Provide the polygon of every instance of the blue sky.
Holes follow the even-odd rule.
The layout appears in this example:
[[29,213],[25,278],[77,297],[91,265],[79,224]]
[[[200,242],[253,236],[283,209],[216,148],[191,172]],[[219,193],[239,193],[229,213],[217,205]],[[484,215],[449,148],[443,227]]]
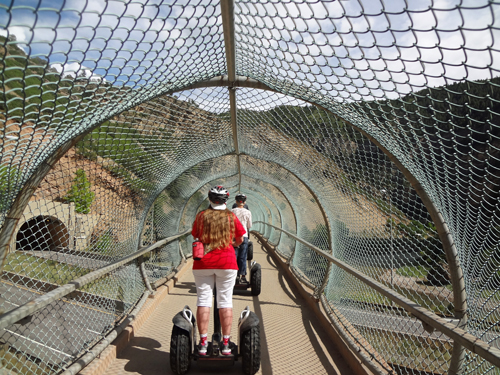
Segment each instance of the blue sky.
[[[287,1],[235,1],[239,73],[257,78],[286,80],[335,97],[340,101],[394,97],[428,86],[439,86],[452,81],[481,79],[497,76],[500,69],[500,1],[491,3],[486,0],[405,0]],[[47,58],[52,66],[71,75],[84,68],[86,75],[102,76],[109,82],[137,87],[145,84],[175,82],[187,84],[186,79],[197,80],[225,73],[224,46],[219,1],[203,0],[190,1],[132,0],[103,1],[99,0],[0,0],[0,35],[15,34],[20,47],[30,55]]]
[[[53,0],[49,1],[19,0],[8,2],[0,1],[0,27],[16,35],[20,47],[33,56],[48,58],[51,64],[60,69],[64,66],[66,72],[76,72],[82,66],[96,75],[105,76],[108,81],[136,85],[140,85],[155,79],[169,80],[175,75],[175,71],[167,67],[175,66],[180,72],[185,65],[180,56],[186,56],[188,51],[198,52],[195,57],[200,58],[206,57],[208,53],[201,47],[204,35],[219,34],[221,26],[217,2],[204,2],[203,7],[182,7],[184,2],[178,2],[142,1],[83,1],[77,0],[64,1]],[[223,52],[223,43],[220,37],[213,39],[212,46],[220,56]],[[193,30],[189,36],[185,31],[189,29]]]

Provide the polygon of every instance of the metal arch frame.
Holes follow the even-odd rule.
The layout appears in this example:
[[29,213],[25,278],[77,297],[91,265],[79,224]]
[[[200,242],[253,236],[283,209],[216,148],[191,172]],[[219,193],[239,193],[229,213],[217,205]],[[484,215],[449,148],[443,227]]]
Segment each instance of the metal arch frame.
[[[297,232],[298,227],[298,223],[296,213],[294,206],[288,198],[288,197],[283,191],[280,187],[275,184],[265,181],[265,183],[267,183],[274,187],[280,192],[287,202],[292,212],[294,218],[295,224],[295,231]],[[277,204],[276,206],[280,214],[282,225],[283,221],[282,217],[281,210]],[[293,256],[293,251],[291,255],[288,259],[288,262]],[[255,177],[249,176],[247,177],[251,178]],[[280,235],[280,239],[279,241],[281,241],[281,233]],[[279,242],[278,243],[277,247],[279,244]]]
[[[466,326],[466,302],[465,285],[456,247],[447,224],[444,220],[443,216],[416,177],[391,153],[376,139],[368,133],[350,122],[343,119],[347,123],[365,136],[377,146],[398,168],[408,180],[422,200],[436,226],[449,265],[453,289],[455,312],[455,317],[461,320],[461,326]],[[0,235],[0,258],[5,259],[11,238],[24,209],[27,203],[39,184],[57,161],[73,146],[105,119],[94,122],[96,125],[86,130],[60,146],[46,159],[39,165],[20,191],[6,216]],[[160,95],[197,88],[219,86],[245,87],[262,89],[282,93],[260,82],[247,78],[238,77],[232,82],[223,76],[187,86],[181,90],[166,91],[160,94],[153,95],[149,98],[141,101],[141,103]],[[460,370],[463,354],[458,343],[454,347],[450,367],[450,374],[458,374]],[[121,112],[138,104],[134,103],[116,110],[106,118],[112,117],[115,112]],[[340,116],[316,103],[305,100],[307,102],[329,112],[338,117]]]
[[[466,298],[465,291],[465,285],[463,281],[463,275],[457,255],[457,251],[447,225],[442,215],[416,177],[391,153],[376,139],[364,130],[362,129],[321,105],[308,100],[302,99],[304,101],[341,118],[353,128],[361,133],[377,146],[398,168],[408,180],[422,200],[435,224],[446,255],[450,270],[453,288],[455,311],[455,317],[462,319],[462,324],[465,325]],[[285,94],[261,82],[248,77],[236,76],[234,81],[230,80],[227,76],[219,76],[205,81],[201,81],[185,87],[183,90],[200,88],[221,86],[255,88]]]
[[[283,225],[283,221],[281,211],[279,207],[273,200],[269,199],[272,203],[278,213],[281,225]],[[248,188],[252,193],[253,196],[258,195],[260,195],[266,197],[260,190],[261,189],[256,189],[248,187]],[[279,244],[281,236],[281,232],[280,235],[278,239],[278,244],[277,242],[276,246]],[[271,210],[271,214],[274,219],[274,215]],[[260,202],[258,202],[256,203],[260,205]],[[274,187],[276,186],[274,185],[270,184]]]
[[[453,290],[454,302],[454,314],[455,318],[460,319],[460,327],[466,327],[467,321],[466,311],[467,307],[465,288],[465,284],[457,250],[447,224],[444,219],[442,214],[419,181],[407,168],[374,137],[364,130],[355,125],[351,122],[321,105],[306,99],[301,99],[308,103],[328,112],[340,118],[356,130],[362,134],[379,148],[396,166],[403,174],[418,194],[429,213],[435,225],[446,256],[449,267]],[[278,93],[285,94],[270,87],[265,84],[247,77],[236,77],[234,81],[230,81],[227,76],[220,76],[204,81],[202,81],[188,86],[184,89],[192,89],[206,87],[213,87],[223,85],[233,87],[243,87],[261,89]],[[462,373],[462,364],[464,355],[464,351],[459,342],[454,342],[452,356],[450,362],[449,374],[453,375]]]
[[[375,138],[364,130],[321,105],[314,102],[302,99],[302,100],[334,115],[334,116],[339,117],[353,128],[361,133],[373,143],[392,161],[408,180],[422,200],[435,224],[449,264],[452,281],[454,297],[456,317],[462,319],[466,311],[465,290],[462,271],[459,262],[456,249],[448,227],[441,213],[416,177],[391,153]],[[199,88],[222,86],[243,87],[261,89],[278,93],[284,94],[256,80],[249,78],[237,76],[235,81],[230,82],[227,76],[221,76],[187,86],[184,90]]]
[[[286,200],[292,212],[294,218],[296,229],[297,230],[298,224],[294,206],[291,203],[287,196],[282,190],[282,189],[275,184],[268,182],[266,182],[278,190]],[[177,231],[179,231],[180,220],[183,216],[188,203],[191,198],[194,194],[194,192],[199,191],[202,186],[208,184],[215,179],[209,181],[200,185],[196,188],[194,188],[193,192],[189,198],[186,201],[182,209],[177,222]],[[275,206],[281,218],[281,222],[283,223],[282,218],[282,214],[279,206],[275,204]],[[261,192],[253,188],[248,188],[251,190],[256,190],[259,194],[263,194]],[[199,207],[206,199],[205,199],[197,206]],[[247,176],[250,178],[254,178],[255,177]],[[226,177],[232,177],[232,175]],[[158,195],[155,197],[158,197],[159,193]],[[208,160],[210,159],[205,159]]]
[[[332,246],[331,235],[331,226],[330,222],[329,217],[324,209],[322,204],[320,204],[321,200],[315,192],[309,185],[305,183],[303,179],[298,176],[295,172],[284,166],[276,163],[275,161],[260,158],[256,158],[255,156],[248,154],[244,154],[249,156],[258,160],[264,160],[270,163],[276,164],[281,168],[285,170],[296,178],[309,192],[313,196],[320,211],[323,217],[323,219],[327,227],[328,231],[328,238],[330,247]],[[296,222],[298,227],[297,219],[295,215]],[[274,183],[270,185],[276,186]]]
[[[461,319],[461,325],[466,326],[466,300],[465,285],[457,251],[448,227],[441,213],[418,180],[409,170],[405,168],[399,160],[379,143],[376,139],[356,126],[349,122],[352,127],[363,134],[382,150],[410,182],[422,200],[435,224],[448,261],[452,281],[455,309],[455,317]],[[46,159],[39,165],[18,194],[5,218],[0,234],[0,259],[5,259],[11,238],[24,209],[38,185],[59,158],[63,156],[71,146],[75,144],[87,133],[96,126],[91,126],[71,140],[61,145]],[[226,53],[226,59],[228,67],[228,84],[224,84],[220,81],[216,82],[218,86],[226,86],[230,88],[231,115],[233,130],[233,138],[236,151],[240,181],[239,185],[241,189],[241,175],[236,118],[236,100],[234,90],[234,86],[251,87],[279,92],[262,83],[257,84],[246,79],[245,82],[238,82],[235,73],[236,52],[234,34],[234,0],[222,0],[221,5]],[[460,371],[463,352],[457,343],[454,348],[450,366],[450,373],[454,374]],[[324,215],[328,228],[329,241],[331,246],[331,228],[328,217]],[[130,108],[136,105],[130,103],[122,108],[117,108],[114,113],[122,112],[126,107]],[[305,100],[312,104],[324,109],[321,105]],[[308,185],[304,184],[314,196],[316,196]],[[194,89],[201,82],[190,86]],[[103,120],[96,119],[95,124],[102,122]],[[145,102],[138,94],[140,98],[136,101]],[[210,83],[213,79],[204,82]],[[322,205],[319,205],[323,214]],[[182,90],[188,90],[188,86]],[[140,241],[140,234],[137,239]]]
[[[282,190],[277,186],[274,184],[267,182],[265,183],[268,183],[277,189],[284,196],[291,208],[293,213],[296,226],[298,225],[294,207],[293,206],[290,202],[286,194],[284,194]],[[189,201],[189,198],[184,205],[180,215],[179,216],[177,223],[177,230],[179,230],[179,226],[180,220],[187,205]],[[151,291],[151,287],[148,279],[146,276],[144,280],[146,284],[147,289]],[[148,213],[151,207],[154,203],[156,199],[161,193],[164,189],[161,189],[154,200],[152,200],[152,204],[150,206],[148,210]],[[277,210],[281,218],[281,211],[277,205],[274,202],[270,201],[273,203]],[[201,185],[211,184],[209,183],[219,178],[224,178],[224,177],[218,177],[215,179],[213,179]],[[187,258],[186,257],[182,252],[180,248],[179,250],[183,259]],[[206,197],[204,200],[202,200],[198,206],[198,208],[206,201]],[[200,191],[198,190],[202,187],[200,186],[197,188],[195,188],[195,191]],[[183,174],[181,173],[177,174],[177,178],[181,176]],[[225,176],[225,178],[226,178],[234,176],[235,175],[231,175],[229,176]],[[326,276],[324,284],[326,284],[327,278]],[[272,211],[271,209],[271,213],[272,217],[274,217]],[[240,183],[238,184],[241,184],[241,173],[240,176]],[[298,178],[301,183],[303,183],[303,181]],[[262,194],[259,190],[258,192],[257,190],[258,194]],[[317,197],[313,195],[315,198],[317,201]],[[140,262],[140,260],[142,256],[138,258]],[[254,177],[248,176],[252,179]],[[171,182],[172,182],[176,179],[174,178]],[[255,190],[251,188],[250,188],[250,190]],[[289,172],[293,174],[294,173],[289,171]],[[284,169],[288,171],[285,167]],[[306,188],[308,187],[304,184]],[[239,185],[240,187],[241,189],[241,185]],[[168,186],[167,184],[165,187]],[[208,160],[210,159],[205,159]],[[280,237],[281,239],[281,234]],[[293,257],[293,252],[292,255]],[[141,271],[142,273],[142,268]]]
[[143,212],[141,219],[139,223],[139,227],[141,228],[140,232],[137,238],[137,247],[140,243],[140,237],[144,229],[145,223],[147,216],[147,214],[156,200],[160,195],[169,185],[180,177],[184,173],[194,167],[205,161],[210,160],[216,159],[223,156],[232,155],[231,153],[225,153],[227,154],[222,154],[217,157],[212,157],[204,159],[187,167],[184,171],[180,172],[173,176],[173,178],[165,185],[163,180],[160,188],[156,189],[155,193],[151,195],[147,201],[150,203],[145,204],[145,209]]
[[[330,223],[328,217],[321,204],[319,204],[320,200],[317,196],[302,179],[297,176],[294,172],[283,166],[275,163],[271,161],[267,161],[277,165],[291,174],[299,180],[311,194],[316,201],[319,209],[322,213],[326,226],[327,224],[330,246],[332,246],[330,234],[331,228]],[[294,207],[291,203],[287,196],[280,187],[275,184],[265,181],[280,191],[287,201],[292,210],[294,217],[296,228],[296,232],[299,225],[297,218],[296,211]],[[229,178],[235,175],[229,175],[224,177],[220,176],[211,180],[201,185],[204,185],[219,178]],[[153,203],[159,195],[164,189],[167,185],[161,190],[159,190],[154,199],[151,200]],[[177,178],[181,176],[183,172],[182,172],[177,175]],[[183,208],[183,212],[188,202],[187,201]],[[210,160],[215,158],[208,158],[204,160]],[[190,168],[195,166],[199,164],[193,164]],[[220,156],[231,155],[232,154],[225,154]],[[181,219],[182,213],[179,217],[179,221]],[[255,178],[251,176],[247,176],[250,178]],[[201,186],[195,190],[198,191]],[[248,156],[253,158],[253,156],[249,155]],[[278,210],[279,212],[279,207],[276,206]],[[176,179],[174,178],[171,182],[172,182]],[[150,206],[153,204],[151,202]],[[148,212],[150,208],[149,206]]]
[[[331,249],[333,245],[331,237],[331,230],[332,230],[328,216],[319,202],[321,201],[311,188],[300,178],[292,171],[285,167],[281,165],[279,166],[293,175],[303,184],[313,197],[317,203],[319,209],[323,216],[327,229],[329,246]],[[315,298],[319,299],[328,282],[329,276],[331,272],[332,265],[333,264],[329,263],[325,272],[323,280],[320,286],[311,286],[315,290],[314,294]],[[285,196],[291,207],[293,212],[296,224],[296,231],[298,231],[299,225],[293,207],[288,199],[284,193],[280,190],[281,193]],[[287,262],[293,269],[293,258],[295,253],[296,245],[295,248],[291,255],[287,260]],[[277,187],[275,184],[269,183],[273,186]],[[278,212],[280,212],[278,207]],[[271,162],[275,164],[277,163]]]
[[[353,123],[342,118],[347,123],[353,128],[361,133],[377,146],[398,168],[412,185],[423,202],[435,224],[446,255],[450,270],[453,288],[455,309],[455,317],[461,319],[463,324],[465,324],[466,299],[462,272],[458,258],[456,249],[448,227],[442,215],[416,177],[391,153],[376,139],[364,130],[353,124]],[[234,81],[230,81],[227,76],[221,76],[187,86],[180,91],[201,88],[221,86],[255,88],[284,94],[258,81],[249,78],[237,76]],[[302,99],[302,100],[330,113],[337,117],[341,117],[323,106],[314,102]]]
[[[271,217],[271,221],[274,222],[275,220],[275,214],[272,212],[275,211],[268,206],[269,205],[264,204],[259,200],[258,199],[256,203],[260,210],[260,211],[264,212],[262,208],[261,209],[262,206],[267,207],[270,213]],[[264,197],[266,196],[261,192],[262,191],[256,189],[248,188],[251,192],[250,194],[255,197],[258,195]],[[279,215],[281,215],[277,206],[273,201],[269,199],[269,200],[274,207],[275,207],[278,212]],[[252,217],[252,222],[254,222],[253,218],[253,214]]]
[[[234,0],[221,0],[220,4],[224,38],[226,56],[226,60],[228,76],[229,81],[234,82],[236,78],[236,54],[235,37],[234,14]],[[230,103],[230,114],[233,133],[233,140],[235,151],[237,158],[237,164],[239,179],[238,191],[241,191],[241,171],[240,154],[238,140],[237,111],[235,87],[228,86]]]
[[[385,153],[389,158],[398,168],[408,180],[420,197],[435,224],[438,234],[443,246],[449,267],[453,290],[454,302],[454,317],[461,320],[457,326],[466,328],[467,320],[466,312],[467,308],[465,285],[463,273],[458,256],[458,253],[448,226],[441,213],[416,177],[391,153],[384,147],[372,136],[351,124],[354,128],[360,131],[371,141]],[[453,349],[448,374],[453,375],[462,373],[462,365],[465,354],[464,348],[460,342],[454,340]]]
[[[328,230],[328,239],[330,247],[332,247],[331,232],[331,226],[330,222],[329,217],[325,211],[322,204],[320,204],[321,200],[311,187],[307,184],[294,172],[288,168],[273,161],[259,158],[256,158],[254,155],[244,154],[249,156],[258,160],[264,160],[268,162],[276,165],[283,169],[295,177],[309,192],[313,196],[320,211],[322,213],[323,219]],[[297,229],[298,229],[299,225],[296,214],[294,209],[293,211]],[[286,198],[286,194],[280,189],[280,190]],[[272,185],[277,187],[277,185],[270,183]],[[290,202],[288,199],[287,197],[287,201]],[[254,177],[248,176],[252,178]],[[292,208],[294,207],[290,205]]]
[[[278,190],[285,199],[287,202],[292,212],[295,223],[295,231],[297,232],[298,227],[298,223],[296,213],[294,206],[290,201],[287,196],[282,190],[282,189],[275,184],[265,181],[265,183],[269,184]],[[278,205],[275,205],[277,208],[280,215],[280,219],[283,226],[283,216],[281,212],[281,210]],[[287,257],[287,261],[289,261],[293,256],[294,252],[294,250],[288,259]],[[280,233],[280,238],[277,245],[275,246],[278,246],[280,242],[282,237],[281,232]],[[251,178],[255,177],[249,176],[247,177]],[[254,187],[249,189],[254,190]]]
[[[291,174],[306,188],[313,197],[323,217],[323,219],[327,229],[329,247],[332,248],[333,244],[332,239],[332,229],[328,214],[325,211],[322,204],[320,204],[321,200],[310,186],[307,184],[294,172],[282,165],[280,165],[272,161],[267,161],[277,165]],[[329,263],[325,272],[325,276],[320,286],[314,286],[315,292],[315,297],[319,298],[319,296],[325,288],[328,282],[329,277],[331,270],[331,264]],[[287,262],[293,266],[293,259],[295,254],[296,246],[294,250]],[[296,223],[296,230],[298,233],[299,223],[295,214],[295,210],[293,210]],[[246,154],[251,157],[255,157],[254,156]],[[270,185],[276,186],[272,184]]]

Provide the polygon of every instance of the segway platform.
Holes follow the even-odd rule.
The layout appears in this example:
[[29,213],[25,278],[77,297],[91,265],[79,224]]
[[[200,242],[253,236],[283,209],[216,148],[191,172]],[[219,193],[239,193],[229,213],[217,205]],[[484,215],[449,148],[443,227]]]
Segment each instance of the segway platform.
[[[191,360],[214,365],[233,365],[241,356],[242,362],[242,367],[244,375],[253,375],[260,369],[260,357],[261,353],[260,344],[260,322],[257,316],[254,312],[250,311],[248,305],[243,311],[240,316],[238,323],[238,345],[234,342],[231,355],[222,355],[221,350],[221,342],[222,336],[220,330],[220,322],[215,321],[215,331],[212,337],[212,341],[208,343],[207,355],[200,355],[198,351],[198,344],[196,322],[194,315],[189,306],[185,306],[183,310],[174,316],[172,333],[170,347],[170,365],[173,372],[178,375],[183,375],[187,373],[190,366]],[[218,313],[218,309],[214,309],[214,318]]]
[[221,345],[217,338],[212,337],[212,341],[208,343],[207,355],[200,355],[198,351],[198,345],[195,345],[193,356],[193,359],[200,362],[211,362],[224,363],[228,365],[234,365],[234,363],[237,359],[238,355],[238,346],[232,342],[233,346],[231,349],[231,355],[223,355],[221,352]]
[[248,264],[247,269],[250,270],[250,275],[248,283],[236,283],[234,289],[237,290],[246,290],[251,287],[251,293],[254,297],[260,295],[261,291],[261,268],[260,264],[253,260],[253,245],[252,241],[249,241],[248,245],[247,260]]

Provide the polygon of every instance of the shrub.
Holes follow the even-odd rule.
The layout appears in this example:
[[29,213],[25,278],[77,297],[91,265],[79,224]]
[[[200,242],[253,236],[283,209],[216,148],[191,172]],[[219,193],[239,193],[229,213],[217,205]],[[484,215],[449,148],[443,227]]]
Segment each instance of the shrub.
[[113,230],[110,228],[98,235],[93,235],[95,238],[92,248],[92,251],[97,252],[104,254],[111,254],[115,247],[117,242],[118,242],[113,234]]
[[11,167],[2,164],[0,167],[0,212],[6,211],[10,208],[11,200],[17,190],[20,177],[20,171],[13,166]]
[[95,193],[90,190],[91,185],[83,169],[79,169],[75,172],[76,176],[74,179],[72,186],[63,198],[67,202],[75,202],[75,210],[77,213],[88,214],[90,211],[90,207],[95,197]]

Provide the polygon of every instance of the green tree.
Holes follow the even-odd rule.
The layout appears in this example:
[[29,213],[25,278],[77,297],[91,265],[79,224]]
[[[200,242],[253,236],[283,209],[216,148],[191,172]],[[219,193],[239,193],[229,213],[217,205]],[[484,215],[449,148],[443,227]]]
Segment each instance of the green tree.
[[95,193],[90,190],[91,184],[88,180],[85,172],[83,169],[78,169],[75,173],[77,177],[74,178],[72,186],[66,194],[63,199],[67,202],[75,202],[75,210],[77,213],[88,214],[90,211],[90,207],[95,197]]

